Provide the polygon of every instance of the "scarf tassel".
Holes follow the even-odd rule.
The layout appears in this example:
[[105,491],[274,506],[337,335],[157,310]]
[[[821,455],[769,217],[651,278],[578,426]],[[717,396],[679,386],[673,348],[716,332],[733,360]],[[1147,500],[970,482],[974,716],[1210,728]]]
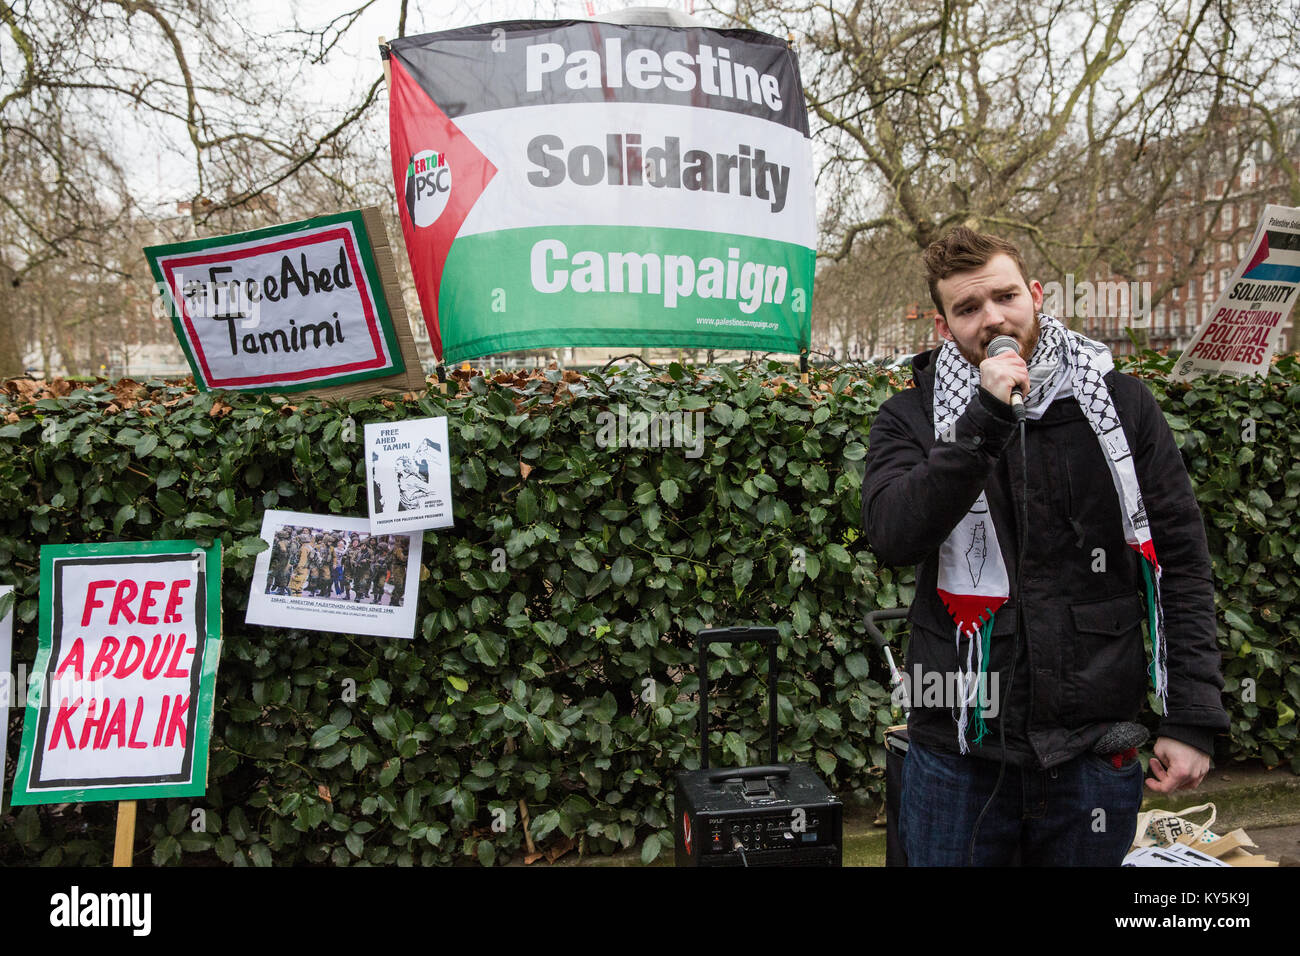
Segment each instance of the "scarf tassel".
[[988,709],[988,663],[990,656],[991,633],[993,626],[993,617],[991,613],[981,630],[981,665],[977,689],[980,700],[984,701],[976,717],[975,726],[975,744],[980,745],[988,730],[985,720],[985,714]]
[[[966,665],[959,675],[959,701],[957,723],[957,733],[960,754],[968,754],[967,731],[969,726],[974,729],[974,743],[979,746],[988,730],[985,718],[987,707],[988,666],[994,617],[992,609],[986,607],[985,612],[987,616],[977,631],[970,636],[967,647]],[[973,723],[968,718],[968,708],[970,704],[978,704]],[[963,632],[959,627],[955,633],[959,652]]]
[[1159,585],[1161,572],[1157,565],[1153,571],[1150,559],[1144,556],[1141,563],[1146,589],[1148,620],[1148,627],[1152,645],[1152,660],[1147,672],[1152,680],[1153,688],[1161,703],[1162,713],[1167,713],[1167,643],[1165,639],[1164,617]]

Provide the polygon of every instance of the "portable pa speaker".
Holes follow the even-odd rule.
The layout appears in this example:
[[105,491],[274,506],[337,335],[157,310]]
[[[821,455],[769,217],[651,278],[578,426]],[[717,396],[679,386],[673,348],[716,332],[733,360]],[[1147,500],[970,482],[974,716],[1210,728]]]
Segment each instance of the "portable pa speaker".
[[[776,669],[778,629],[740,627],[700,631],[699,638],[701,769],[677,774],[675,788],[675,857],[677,866],[770,866],[785,865],[840,866],[842,862],[842,805],[808,764],[777,763]],[[742,643],[762,640],[769,644],[768,682],[770,753],[768,765],[730,769],[710,769],[708,755],[708,647],[714,643]]]

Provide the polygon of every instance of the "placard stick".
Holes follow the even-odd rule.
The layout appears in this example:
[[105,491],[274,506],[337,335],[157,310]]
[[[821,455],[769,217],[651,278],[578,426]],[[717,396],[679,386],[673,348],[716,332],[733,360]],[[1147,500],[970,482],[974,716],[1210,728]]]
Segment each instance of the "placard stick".
[[525,800],[520,797],[518,804],[520,808],[525,841],[528,853],[532,855],[536,853],[536,848],[530,832],[530,822],[528,810]]
[[136,800],[119,801],[116,828],[116,836],[112,866],[117,867],[132,867],[136,820]]

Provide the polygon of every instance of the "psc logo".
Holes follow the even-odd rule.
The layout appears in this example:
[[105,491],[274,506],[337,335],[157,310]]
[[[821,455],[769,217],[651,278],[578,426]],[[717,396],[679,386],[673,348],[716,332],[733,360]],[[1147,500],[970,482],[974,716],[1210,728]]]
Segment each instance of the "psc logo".
[[422,150],[412,156],[408,164],[405,186],[405,203],[412,222],[416,227],[425,227],[434,223],[446,207],[452,186],[452,172],[445,155],[432,150]]

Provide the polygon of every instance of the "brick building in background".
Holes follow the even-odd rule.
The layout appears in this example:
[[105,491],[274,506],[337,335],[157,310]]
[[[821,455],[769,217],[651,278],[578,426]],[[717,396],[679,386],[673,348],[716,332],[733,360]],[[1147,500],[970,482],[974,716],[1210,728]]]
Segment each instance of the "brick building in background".
[[[1055,280],[1039,275],[1047,293],[1044,307],[1078,331],[1109,346],[1114,354],[1131,354],[1135,349],[1128,330],[1145,335],[1148,347],[1177,354],[1185,348],[1246,256],[1265,205],[1293,205],[1286,175],[1265,141],[1258,141],[1236,170],[1221,156],[1209,156],[1199,175],[1177,173],[1171,198],[1157,211],[1128,275],[1101,261],[1087,276],[1065,276]],[[911,303],[904,309],[883,349],[885,355],[927,349],[940,344],[933,331],[934,312],[929,302]],[[1297,102],[1275,113],[1287,155],[1294,166],[1300,166],[1300,106]],[[1277,350],[1284,353],[1297,348],[1293,313],[1281,329]],[[1118,190],[1112,186],[1106,200],[1121,201]],[[1180,280],[1171,284],[1172,277],[1181,273]]]
[[[1264,207],[1269,204],[1291,205],[1287,182],[1279,163],[1273,162],[1266,143],[1258,143],[1234,175],[1231,169],[1212,170],[1201,189],[1186,187],[1157,213],[1130,276],[1123,276],[1100,264],[1088,278],[1093,286],[1111,293],[1123,285],[1128,307],[1095,307],[1088,311],[1074,327],[1109,346],[1115,354],[1131,354],[1134,346],[1126,330],[1145,331],[1149,347],[1180,353],[1209,316],[1216,300],[1225,290],[1238,265],[1246,258]],[[1285,144],[1293,162],[1300,162],[1300,110],[1293,106],[1286,113]],[[1294,314],[1282,327],[1276,350],[1286,352],[1295,349]],[[1143,324],[1140,303],[1132,301],[1134,290],[1152,306]],[[1186,273],[1155,302],[1150,299],[1168,285],[1175,272]],[[1176,265],[1189,263],[1191,268],[1176,269]],[[1204,240],[1199,257],[1194,250]],[[1184,185],[1176,178],[1175,187]]]

